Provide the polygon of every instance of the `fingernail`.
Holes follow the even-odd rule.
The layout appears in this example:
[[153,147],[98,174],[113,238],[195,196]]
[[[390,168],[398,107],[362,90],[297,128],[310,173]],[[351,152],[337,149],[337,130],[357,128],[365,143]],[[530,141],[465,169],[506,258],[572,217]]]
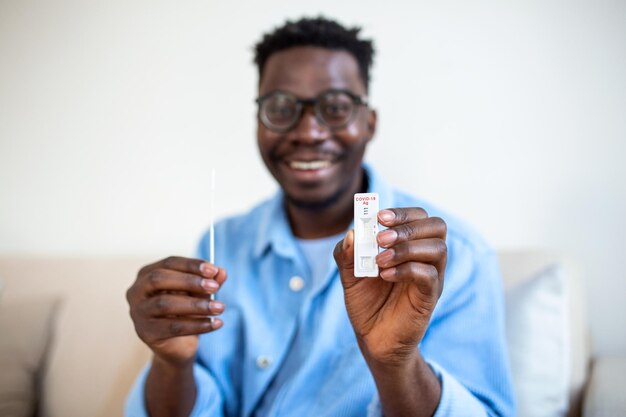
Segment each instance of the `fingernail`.
[[377,255],[376,259],[379,266],[383,266],[393,259],[394,255],[394,253],[393,249],[389,249],[384,251]]
[[209,263],[202,263],[200,266],[200,270],[202,274],[208,277],[212,277],[216,275],[218,271],[218,268],[213,265]]
[[398,236],[397,232],[396,231],[391,229],[388,229],[383,231],[378,234],[378,240],[381,246],[388,246],[395,242]]
[[391,268],[385,269],[380,272],[380,276],[385,279],[389,279],[393,277],[394,276],[396,272],[396,268],[395,267]]
[[202,280],[201,284],[204,289],[208,291],[215,291],[219,289],[219,285],[215,280],[209,279],[202,279]]
[[211,301],[210,304],[210,309],[214,312],[220,312],[224,310],[224,304],[218,301]]
[[379,218],[386,223],[393,221],[395,218],[395,214],[393,211],[389,210],[380,210],[378,214]]

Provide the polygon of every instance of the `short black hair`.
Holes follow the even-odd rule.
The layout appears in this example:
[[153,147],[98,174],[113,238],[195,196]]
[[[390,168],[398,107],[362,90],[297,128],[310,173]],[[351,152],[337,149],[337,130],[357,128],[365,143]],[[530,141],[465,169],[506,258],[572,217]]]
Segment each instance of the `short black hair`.
[[262,76],[265,63],[272,54],[289,48],[301,46],[316,46],[336,50],[343,50],[353,55],[358,64],[360,75],[367,90],[370,82],[370,69],[373,62],[374,51],[373,40],[359,39],[360,27],[347,28],[336,21],[320,16],[316,18],[302,18],[296,22],[288,21],[283,25],[264,35],[262,39],[254,47],[254,62],[258,66],[259,80]]

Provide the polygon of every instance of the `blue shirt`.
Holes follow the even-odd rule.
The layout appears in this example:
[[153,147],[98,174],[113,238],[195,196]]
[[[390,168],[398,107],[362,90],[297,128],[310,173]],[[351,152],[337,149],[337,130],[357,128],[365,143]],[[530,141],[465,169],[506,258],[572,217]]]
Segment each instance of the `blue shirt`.
[[311,281],[306,290],[311,290],[323,284],[329,272],[328,269],[331,266],[325,262],[320,262],[320,259],[327,259],[332,255],[335,245],[347,234],[347,230],[343,233],[333,236],[316,239],[303,239],[297,238],[297,242],[306,264],[308,268],[307,277],[307,281]]
[[[332,255],[319,261],[327,263],[328,275],[310,291],[303,290],[310,282],[309,269],[292,232],[284,209],[282,192],[243,215],[227,219],[217,224],[215,230],[215,262],[228,270],[229,278],[217,297],[226,304],[223,329],[201,336],[194,373],[197,386],[196,402],[191,415],[195,417],[216,416],[232,417],[239,416],[382,416],[374,381],[358,347],[345,307],[342,287]],[[514,403],[505,342],[503,296],[496,254],[477,234],[459,221],[425,202],[391,188],[368,166],[369,192],[379,192],[380,208],[421,206],[432,216],[438,216],[446,220],[448,255],[444,288],[419,349],[441,382],[441,398],[435,416],[514,416]],[[147,374],[146,368],[139,377],[127,401],[126,416],[146,416],[143,388]],[[198,256],[207,260],[209,252],[208,233],[200,242]],[[304,279],[303,289],[293,283]]]

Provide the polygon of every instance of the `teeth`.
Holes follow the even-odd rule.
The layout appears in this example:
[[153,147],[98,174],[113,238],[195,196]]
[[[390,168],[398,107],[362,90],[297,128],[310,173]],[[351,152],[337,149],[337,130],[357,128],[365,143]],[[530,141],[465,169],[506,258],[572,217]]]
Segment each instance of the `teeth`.
[[301,170],[314,170],[326,168],[331,165],[331,161],[321,160],[316,161],[290,161],[289,166],[294,169]]

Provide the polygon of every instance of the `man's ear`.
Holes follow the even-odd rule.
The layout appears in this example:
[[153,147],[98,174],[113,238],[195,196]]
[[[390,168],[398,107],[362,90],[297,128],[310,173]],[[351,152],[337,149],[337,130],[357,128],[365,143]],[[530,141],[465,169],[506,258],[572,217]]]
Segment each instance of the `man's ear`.
[[377,125],[377,114],[376,110],[372,109],[368,109],[367,120],[367,125],[369,141],[371,141],[373,138],[375,134]]

